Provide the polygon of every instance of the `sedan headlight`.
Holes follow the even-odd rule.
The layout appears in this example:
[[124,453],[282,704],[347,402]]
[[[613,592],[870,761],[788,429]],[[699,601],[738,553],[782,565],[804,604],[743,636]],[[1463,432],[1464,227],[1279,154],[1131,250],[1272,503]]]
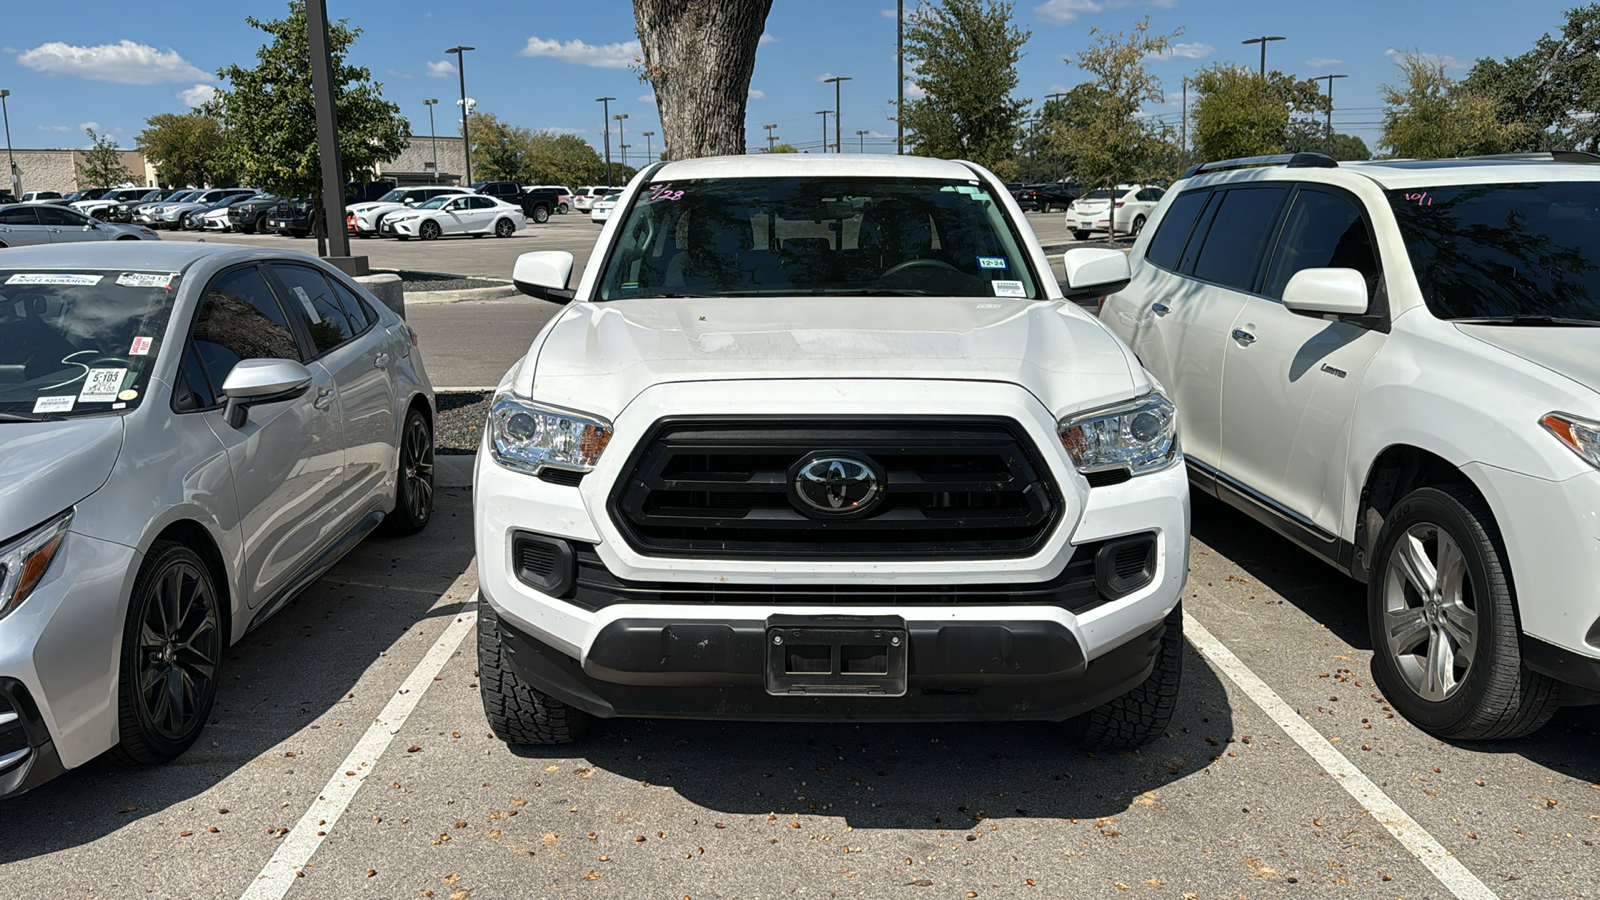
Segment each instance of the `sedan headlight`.
[[1059,425],[1060,439],[1081,473],[1123,469],[1135,475],[1164,469],[1180,458],[1176,409],[1162,394],[1153,392],[1130,402],[1081,414],[1062,421]]
[[58,553],[73,517],[74,511],[70,509],[50,521],[0,548],[0,619],[4,619],[26,600],[43,578]]
[[1592,466],[1600,469],[1600,423],[1561,413],[1551,413],[1541,419],[1541,425]]
[[527,401],[505,392],[496,396],[491,407],[488,430],[493,458],[502,466],[534,475],[546,467],[582,472],[592,471],[612,436],[613,430],[609,422],[584,414]]
[[393,216],[388,218],[389,222],[393,223],[408,222],[421,217],[417,215],[405,215],[401,216]]

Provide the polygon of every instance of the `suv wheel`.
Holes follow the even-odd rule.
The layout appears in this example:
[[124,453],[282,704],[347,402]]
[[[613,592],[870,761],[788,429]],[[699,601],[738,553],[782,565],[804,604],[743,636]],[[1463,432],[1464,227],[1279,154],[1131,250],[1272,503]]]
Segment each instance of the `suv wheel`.
[[1074,240],[1081,242],[1089,240],[1090,232],[1079,230],[1074,230],[1072,233]]
[[580,737],[592,721],[592,717],[536,690],[522,681],[504,665],[503,650],[498,629],[499,619],[492,606],[480,597],[478,604],[478,670],[481,698],[491,730],[502,741],[514,744],[566,744]]
[[566,203],[562,203],[558,205],[557,211],[559,215],[564,215],[568,214],[569,210],[569,205]]
[[1086,746],[1114,749],[1137,748],[1160,736],[1166,729],[1174,713],[1181,681],[1183,641],[1182,632],[1182,606],[1180,602],[1167,616],[1162,624],[1163,632],[1154,667],[1146,680],[1129,692],[1079,717],[1076,723],[1080,731],[1080,742]]
[[1466,486],[1448,485],[1419,489],[1405,496],[1390,513],[1379,537],[1374,570],[1368,585],[1368,617],[1374,645],[1373,677],[1385,696],[1408,720],[1438,737],[1457,740],[1508,739],[1527,735],[1546,723],[1559,706],[1559,684],[1522,666],[1512,587],[1500,534],[1486,503]]

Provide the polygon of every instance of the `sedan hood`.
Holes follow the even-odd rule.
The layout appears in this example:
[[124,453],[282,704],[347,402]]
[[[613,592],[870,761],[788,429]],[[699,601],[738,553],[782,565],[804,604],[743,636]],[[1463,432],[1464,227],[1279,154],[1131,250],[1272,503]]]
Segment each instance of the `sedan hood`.
[[370,201],[346,206],[347,213],[361,213],[374,211],[412,208],[403,203]]
[[123,422],[120,416],[104,416],[67,421],[32,423],[0,423],[0,541],[8,540],[34,527],[97,491],[108,480],[123,444]]
[[1475,325],[1456,325],[1457,329],[1464,334],[1560,374],[1596,392],[1600,392],[1600,328]]
[[513,385],[516,394],[613,418],[644,389],[665,382],[772,379],[893,379],[998,381],[1024,386],[1057,415],[1118,401],[1149,389],[1142,370],[1112,333],[1070,303],[972,298],[804,298],[658,299],[573,304],[536,341],[536,362],[520,368]]

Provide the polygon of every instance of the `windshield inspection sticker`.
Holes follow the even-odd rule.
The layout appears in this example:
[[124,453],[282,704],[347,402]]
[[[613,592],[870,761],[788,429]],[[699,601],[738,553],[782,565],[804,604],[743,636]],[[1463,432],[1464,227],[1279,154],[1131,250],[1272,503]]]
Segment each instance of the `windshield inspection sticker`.
[[128,372],[127,368],[93,368],[88,370],[77,401],[84,403],[114,401]]
[[130,355],[135,356],[141,356],[149,354],[152,344],[152,338],[147,336],[136,336],[133,340],[130,351]]
[[300,301],[313,324],[320,324],[322,320],[306,291],[301,287],[295,285],[292,289]]
[[75,404],[75,398],[70,396],[49,396],[47,397],[38,397],[33,408],[33,413],[47,413],[70,412]]
[[122,401],[131,401],[135,399],[139,396],[139,391],[132,389],[126,389],[118,393],[117,398]]
[[120,286],[151,288],[169,288],[173,276],[169,274],[141,273],[123,273],[118,276],[116,284]]
[[18,273],[11,276],[6,281],[7,285],[19,284],[24,285],[67,285],[82,286],[97,285],[104,277],[100,275],[72,274],[42,274]]
[[977,260],[980,268],[985,269],[994,269],[1003,270],[1008,268],[1006,259],[1002,257],[996,257],[978,256]]
[[997,280],[991,282],[994,296],[1002,297],[1026,298],[1026,292],[1022,282],[1018,280]]

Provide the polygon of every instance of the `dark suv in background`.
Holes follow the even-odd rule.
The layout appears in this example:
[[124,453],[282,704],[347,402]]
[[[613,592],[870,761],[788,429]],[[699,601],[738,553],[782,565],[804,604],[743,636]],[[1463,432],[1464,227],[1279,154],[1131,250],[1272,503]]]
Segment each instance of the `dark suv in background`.
[[278,206],[282,199],[276,195],[266,194],[236,203],[228,208],[229,223],[234,230],[246,234],[268,230],[264,227],[266,220]]
[[475,192],[521,207],[528,221],[536,223],[545,223],[560,206],[560,192],[555,190],[525,191],[521,185],[509,181],[475,182],[471,187]]
[[1024,211],[1051,212],[1055,210],[1063,210],[1079,196],[1079,186],[1065,182],[1056,182],[1024,185],[1014,190],[1013,194],[1019,205]]

